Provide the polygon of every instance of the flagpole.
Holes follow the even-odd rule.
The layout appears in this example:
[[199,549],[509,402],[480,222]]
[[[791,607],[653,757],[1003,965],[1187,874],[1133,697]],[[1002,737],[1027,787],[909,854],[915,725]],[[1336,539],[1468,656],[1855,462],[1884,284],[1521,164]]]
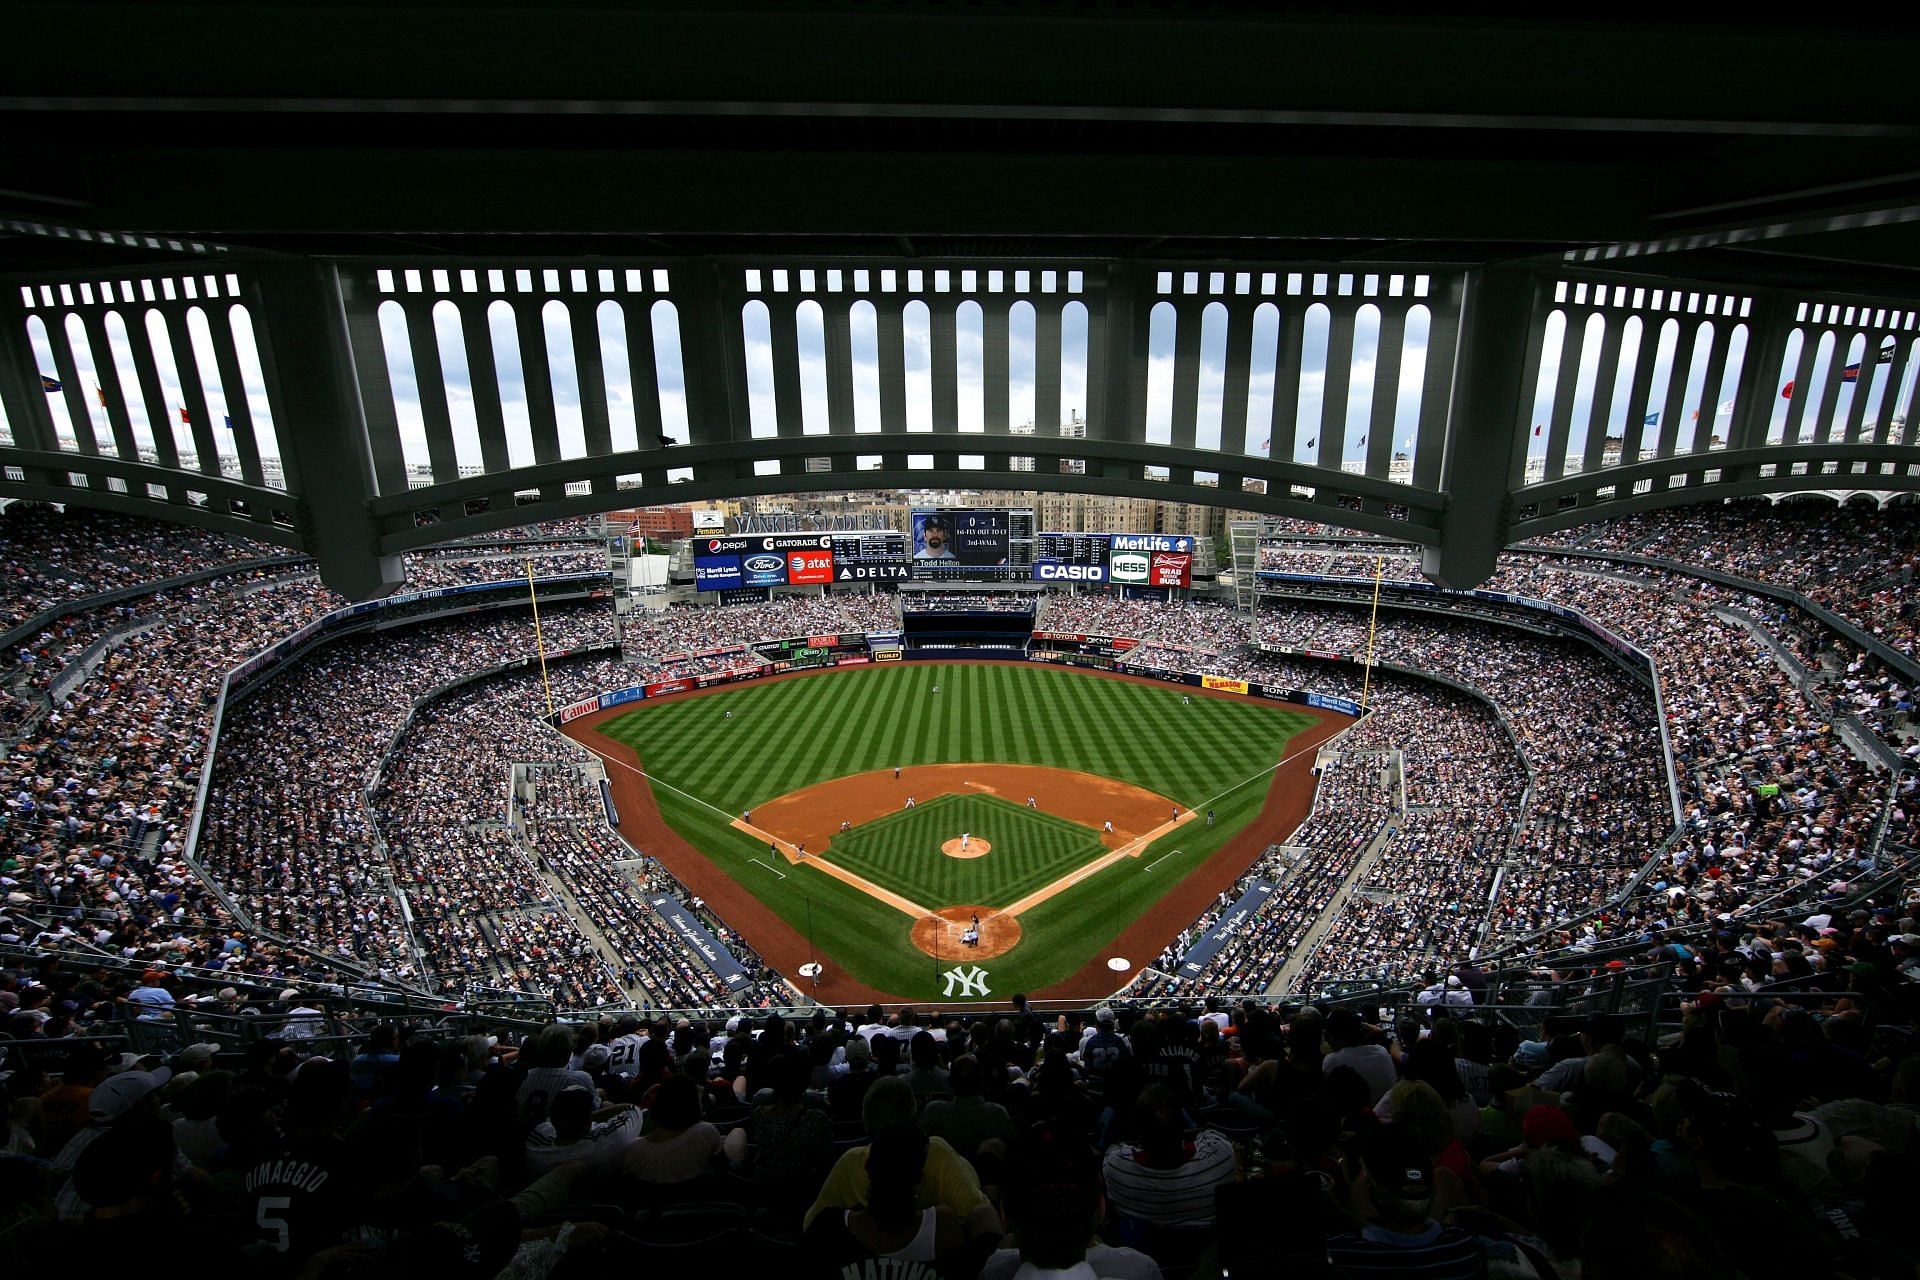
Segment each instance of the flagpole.
[[1384,565],[1384,555],[1376,556],[1376,576],[1369,625],[1366,656],[1363,672],[1363,694],[1361,702],[1361,710],[1364,715],[1367,708],[1370,689],[1370,678],[1373,661],[1374,642]]
[[547,713],[550,718],[554,713],[554,708],[544,649],[543,638],[534,583],[533,567],[529,556],[525,562],[536,637],[536,645],[545,693]]

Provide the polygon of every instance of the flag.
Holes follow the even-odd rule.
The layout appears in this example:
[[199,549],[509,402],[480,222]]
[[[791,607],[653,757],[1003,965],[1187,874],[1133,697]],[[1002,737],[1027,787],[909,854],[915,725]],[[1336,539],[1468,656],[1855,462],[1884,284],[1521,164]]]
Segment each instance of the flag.
[[224,417],[225,428],[230,432],[233,431],[233,423],[230,415]]
[[1792,399],[1795,384],[1793,380],[1789,380],[1783,387],[1780,393],[1781,398]]
[[1317,441],[1317,434],[1316,436],[1308,440],[1305,447],[1309,449],[1316,447]]
[[96,391],[100,405],[104,409],[108,407],[107,397],[103,387],[96,385]]
[[1270,451],[1270,446],[1271,442],[1270,437],[1263,440],[1259,448],[1263,451]]
[[1734,412],[1735,404],[1735,399],[1731,399],[1718,405],[1717,416],[1729,416]]
[[1356,447],[1360,447],[1365,445],[1367,440],[1367,435],[1363,433],[1359,438]]
[[43,373],[42,377],[43,391],[47,393],[55,393],[62,390],[63,384],[58,380]]
[[1877,353],[1876,363],[1885,364],[1892,363],[1895,355],[1896,350],[1894,346],[1883,346]]
[[191,419],[188,410],[184,407],[179,407],[178,410],[181,424],[191,425]]
[[1697,422],[1700,415],[1700,410],[1696,409],[1690,413],[1690,421]]
[[1860,362],[1855,362],[1844,367],[1841,376],[1842,382],[1857,382],[1862,366]]
[[1652,413],[1646,414],[1643,418],[1643,426],[1659,426],[1660,412],[1657,411]]
[[1543,426],[1540,424],[1536,424],[1533,434],[1537,437],[1541,435],[1543,431]]

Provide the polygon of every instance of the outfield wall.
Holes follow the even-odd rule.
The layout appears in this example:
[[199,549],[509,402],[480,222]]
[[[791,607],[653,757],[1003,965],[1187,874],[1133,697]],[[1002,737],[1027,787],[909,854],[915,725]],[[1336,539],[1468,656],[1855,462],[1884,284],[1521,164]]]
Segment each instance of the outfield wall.
[[[556,728],[602,710],[628,703],[751,680],[785,672],[867,665],[882,659],[867,650],[867,637],[849,634],[836,637],[838,644],[833,650],[811,645],[816,655],[611,690],[561,708],[545,719]],[[1361,715],[1360,705],[1344,698],[1194,672],[1183,672],[1131,665],[1122,672],[1172,683],[1330,710],[1355,718]],[[955,647],[936,650],[909,650],[900,657],[909,662],[960,660],[1023,661],[1116,672],[1112,657],[1049,650],[1021,653],[1000,649]],[[756,643],[757,649],[791,640]],[[891,652],[892,640],[879,652]]]

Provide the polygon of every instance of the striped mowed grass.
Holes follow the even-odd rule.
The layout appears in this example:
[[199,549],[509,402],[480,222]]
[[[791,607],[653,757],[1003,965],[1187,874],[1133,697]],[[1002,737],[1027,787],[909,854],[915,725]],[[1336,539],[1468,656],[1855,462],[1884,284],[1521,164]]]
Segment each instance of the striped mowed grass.
[[[1107,852],[1095,833],[1086,826],[986,795],[950,794],[835,836],[825,852],[831,861],[933,910],[956,905],[1007,906]],[[982,857],[956,858],[942,852],[942,843],[966,834],[991,846]]]
[[1261,811],[1274,765],[1286,756],[1288,739],[1314,719],[1281,703],[1201,696],[1182,686],[1136,683],[1042,664],[907,663],[827,671],[794,680],[742,685],[699,697],[646,700],[597,728],[634,748],[666,821],[726,874],[809,938],[822,957],[869,986],[912,1000],[938,999],[942,989],[927,957],[913,946],[908,916],[810,865],[770,867],[765,843],[729,825],[753,806],[829,779],[895,766],[976,762],[1047,765],[1121,780],[1166,796],[1186,809],[1216,810],[1216,824],[1189,823],[1129,857],[1021,914],[1022,942],[990,963],[995,991],[1038,990],[1075,972],[1167,890],[1199,866]]

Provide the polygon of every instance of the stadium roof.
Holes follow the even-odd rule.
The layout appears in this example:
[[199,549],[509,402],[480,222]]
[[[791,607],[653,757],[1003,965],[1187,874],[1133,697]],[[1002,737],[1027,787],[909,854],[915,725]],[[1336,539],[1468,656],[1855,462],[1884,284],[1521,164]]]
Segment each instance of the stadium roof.
[[9,5],[0,57],[0,270],[24,272],[150,260],[152,251],[77,239],[72,229],[107,229],[259,252],[335,255],[756,254],[1204,259],[1301,258],[1346,262],[1556,262],[1568,253],[1658,276],[1911,296],[1920,266],[1920,102],[1912,92],[1915,30],[1869,10],[1737,11],[1737,17],[1672,17],[1672,6],[1623,4],[1573,18],[1532,6],[1296,5],[1279,14],[1251,4],[962,2],[649,4],[72,4]]

